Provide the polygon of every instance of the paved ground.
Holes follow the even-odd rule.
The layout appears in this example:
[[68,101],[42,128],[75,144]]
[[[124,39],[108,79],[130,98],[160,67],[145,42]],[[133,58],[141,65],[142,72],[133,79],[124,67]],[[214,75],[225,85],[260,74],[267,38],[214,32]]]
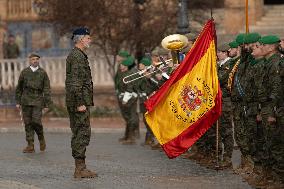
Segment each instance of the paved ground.
[[[118,117],[113,117],[115,118],[95,118],[91,120],[92,131],[96,133],[115,132],[122,132],[124,129],[124,122],[122,118]],[[43,119],[43,124],[44,130],[47,132],[60,133],[70,133],[71,131],[69,125],[69,120],[66,118],[51,118],[47,119]],[[24,132],[24,127],[20,119],[16,119],[18,120],[1,121],[3,122],[0,121],[0,133],[13,132]],[[142,121],[141,124],[141,128],[143,131],[144,127]]]
[[158,189],[172,188],[181,189],[227,189],[245,189],[250,188],[246,183],[242,182],[241,178],[230,171],[222,171],[218,172],[204,168],[191,161],[180,158],[170,160],[165,156],[163,152],[151,150],[138,144],[133,146],[126,146],[118,144],[117,139],[123,134],[118,132],[97,133],[93,134],[87,155],[87,165],[98,172],[99,177],[95,179],[76,181],[72,178],[74,167],[74,163],[71,156],[70,145],[70,133],[48,133],[46,136],[48,147],[47,151],[43,153],[38,152],[38,144],[36,147],[37,152],[34,154],[24,154],[20,152],[24,146],[24,133],[20,132],[14,133],[0,133],[0,189],[85,189],[136,189],[149,189],[153,188]]

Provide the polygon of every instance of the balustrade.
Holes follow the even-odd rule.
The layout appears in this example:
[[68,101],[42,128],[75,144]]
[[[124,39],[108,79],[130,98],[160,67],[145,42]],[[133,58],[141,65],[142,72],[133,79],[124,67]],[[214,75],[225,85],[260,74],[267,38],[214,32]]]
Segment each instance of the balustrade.
[[[4,89],[15,89],[17,84],[20,73],[24,68],[28,66],[28,59],[2,59],[0,62],[0,86]],[[57,58],[49,57],[41,58],[40,65],[43,69],[45,69],[49,77],[52,90],[64,90],[65,82],[65,71],[66,57],[55,57]],[[103,57],[98,57],[89,60],[92,73],[94,86],[105,87],[111,87],[114,85],[113,80],[111,76],[108,72],[108,66],[105,62]]]

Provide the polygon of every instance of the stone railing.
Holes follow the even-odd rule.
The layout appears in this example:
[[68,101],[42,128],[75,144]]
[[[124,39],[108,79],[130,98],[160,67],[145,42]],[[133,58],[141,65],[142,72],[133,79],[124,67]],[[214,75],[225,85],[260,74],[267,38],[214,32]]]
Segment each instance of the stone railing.
[[[28,62],[27,59],[2,59],[0,62],[0,87],[5,90],[6,89],[15,89],[17,84],[20,73],[24,68],[28,66]],[[64,90],[65,80],[65,71],[66,57],[58,57],[54,58],[51,57],[47,58],[42,58],[40,62],[40,66],[45,69],[49,77],[52,90]],[[112,78],[108,72],[108,67],[102,56],[101,59],[97,57],[89,60],[92,72],[93,80],[95,87],[113,87],[114,83]]]
[[6,20],[12,21],[23,20],[35,20],[39,17],[38,16],[35,12],[33,6],[33,1],[35,0],[6,0],[7,11],[6,16]]

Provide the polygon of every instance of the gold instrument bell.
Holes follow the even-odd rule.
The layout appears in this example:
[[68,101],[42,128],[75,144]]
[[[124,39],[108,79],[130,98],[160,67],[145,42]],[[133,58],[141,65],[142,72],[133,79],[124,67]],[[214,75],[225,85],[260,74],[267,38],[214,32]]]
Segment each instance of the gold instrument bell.
[[186,36],[179,34],[173,34],[171,35],[170,35],[166,37],[162,40],[161,44],[163,48],[171,51],[179,51],[186,47],[187,46],[189,42],[188,43],[188,38]]

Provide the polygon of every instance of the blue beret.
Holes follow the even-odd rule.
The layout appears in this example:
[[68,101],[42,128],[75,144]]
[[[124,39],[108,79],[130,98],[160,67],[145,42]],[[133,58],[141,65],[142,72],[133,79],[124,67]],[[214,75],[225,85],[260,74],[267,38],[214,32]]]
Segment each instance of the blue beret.
[[77,35],[90,35],[89,29],[84,27],[81,27],[76,29],[73,31],[72,40],[74,36]]

